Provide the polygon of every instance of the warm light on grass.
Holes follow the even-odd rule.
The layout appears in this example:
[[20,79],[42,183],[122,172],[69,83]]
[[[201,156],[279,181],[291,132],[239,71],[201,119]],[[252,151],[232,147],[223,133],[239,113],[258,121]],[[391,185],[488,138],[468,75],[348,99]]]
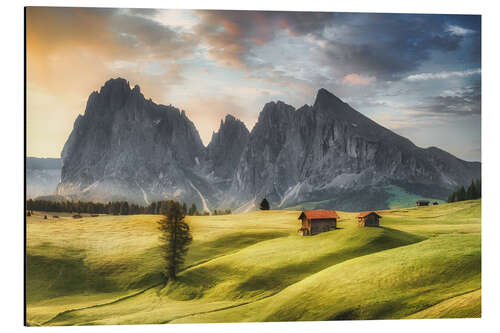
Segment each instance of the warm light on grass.
[[308,237],[297,236],[299,224],[297,211],[260,211],[243,214],[187,218],[193,233],[193,241],[178,281],[165,285],[160,273],[162,264],[158,246],[157,215],[83,217],[79,220],[64,215],[57,219],[37,214],[27,218],[28,292],[28,321],[30,325],[132,324],[149,323],[359,319],[420,317],[424,318],[480,316],[481,260],[481,200],[449,204],[382,211],[381,228],[361,228],[356,225],[355,213],[340,213],[339,230]]

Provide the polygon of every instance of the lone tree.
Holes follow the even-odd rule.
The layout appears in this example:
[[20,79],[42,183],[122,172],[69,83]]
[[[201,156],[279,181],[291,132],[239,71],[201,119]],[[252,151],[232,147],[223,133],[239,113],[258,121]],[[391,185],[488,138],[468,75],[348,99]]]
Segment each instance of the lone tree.
[[261,201],[260,205],[260,209],[263,210],[269,210],[270,208],[269,202],[268,202],[266,198],[265,198]]
[[165,213],[165,217],[159,221],[159,229],[161,233],[160,238],[162,244],[163,256],[165,260],[165,264],[164,275],[169,279],[176,280],[178,270],[183,263],[188,250],[188,247],[192,241],[192,238],[189,226],[184,220],[185,213],[181,204],[176,201],[168,201],[168,209]]

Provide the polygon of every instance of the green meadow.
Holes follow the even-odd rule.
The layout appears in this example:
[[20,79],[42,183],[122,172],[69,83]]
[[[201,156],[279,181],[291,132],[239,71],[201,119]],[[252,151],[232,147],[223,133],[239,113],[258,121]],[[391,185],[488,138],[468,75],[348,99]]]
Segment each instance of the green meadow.
[[27,218],[27,295],[27,321],[30,326],[168,323],[381,319],[400,318],[453,318],[481,316],[481,200],[476,200],[426,207],[403,208],[381,211],[381,227],[369,228],[358,227],[355,212],[339,212],[339,229],[313,236],[303,237],[297,235],[300,212],[287,210],[263,211],[231,215],[186,217],[193,234],[193,241],[178,280],[165,283],[161,275],[162,264],[157,227],[158,215],[102,216],[76,219],[64,214],[46,219],[38,212]]

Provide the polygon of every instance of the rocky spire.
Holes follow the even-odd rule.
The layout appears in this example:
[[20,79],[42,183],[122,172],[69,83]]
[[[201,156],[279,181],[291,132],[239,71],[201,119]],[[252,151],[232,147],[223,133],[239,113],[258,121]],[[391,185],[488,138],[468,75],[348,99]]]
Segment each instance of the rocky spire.
[[331,93],[327,90],[323,88],[322,88],[318,90],[315,101],[313,105],[315,107],[320,107],[328,105],[336,105],[334,104],[340,105],[345,104],[343,101],[333,94]]
[[212,138],[207,148],[207,160],[211,171],[213,171],[216,176],[225,179],[230,179],[234,173],[242,153],[248,142],[249,132],[244,123],[230,114],[227,114],[224,120],[221,119],[219,130],[213,134]]

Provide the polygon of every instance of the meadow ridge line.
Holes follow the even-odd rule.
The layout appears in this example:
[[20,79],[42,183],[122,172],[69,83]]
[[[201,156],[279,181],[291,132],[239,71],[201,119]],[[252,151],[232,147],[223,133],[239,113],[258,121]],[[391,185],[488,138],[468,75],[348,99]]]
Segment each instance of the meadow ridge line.
[[128,299],[139,295],[146,292],[147,291],[156,287],[160,286],[163,282],[162,282],[149,287],[136,293],[126,296],[117,299],[110,302],[99,304],[94,305],[86,307],[71,309],[66,310],[59,313],[47,321],[41,323],[41,325],[45,325],[56,319],[56,318],[65,314],[77,311],[105,306],[115,304],[117,303]]
[[[195,315],[221,311],[245,305],[253,303],[276,295],[291,286],[309,277],[333,266],[355,259],[392,249],[399,248],[422,242],[429,238],[425,238],[420,241],[410,244],[398,246],[391,248],[377,251],[353,258],[347,259],[326,267],[308,276],[301,280],[295,282],[276,292],[258,299],[229,306],[214,310],[180,316],[161,323],[161,324],[165,324],[175,320]],[[40,324],[45,325],[56,319],[58,317],[68,313],[89,309],[101,307],[118,303],[125,300],[138,296],[153,288],[160,286],[164,282],[161,282],[138,292],[109,302],[80,308],[66,310],[57,314],[47,321]],[[222,257],[234,254],[246,248],[270,240],[264,240],[237,250],[230,253],[211,258],[184,268],[180,272],[193,268]],[[291,236],[282,236],[286,238]]]
[[264,240],[248,245],[230,252],[219,255],[208,259],[202,260],[191,265],[185,267],[178,273],[181,273],[187,270],[204,264],[211,261],[227,256],[235,254],[247,248],[264,242],[282,238],[290,237],[290,235],[286,235],[278,237],[277,237]]
[[409,318],[409,317],[438,305],[449,300],[475,292],[482,289],[482,285],[481,287],[464,292],[457,294],[448,298],[442,300],[438,302],[420,310],[413,313],[401,319],[420,319],[418,318]]
[[[85,307],[80,308],[70,309],[60,312],[50,319],[40,324],[41,325],[45,325],[49,323],[55,319],[59,316],[72,312],[94,308],[115,304],[124,300],[129,299],[144,293],[149,290],[160,286],[163,282],[156,284],[138,292],[133,294],[122,297],[106,303],[97,304]],[[234,254],[246,248],[256,244],[264,242],[269,240],[264,240],[244,247],[231,252],[231,253],[224,254],[211,258],[202,261],[186,267],[182,269],[179,273],[214,260],[225,256]],[[277,238],[288,237],[290,236],[277,237]]]
[[[196,313],[186,315],[177,317],[167,321],[160,323],[161,324],[166,324],[172,321],[188,317],[197,315],[217,312],[226,310],[242,306],[261,301],[270,297],[272,297],[282,292],[288,288],[310,277],[334,266],[353,260],[374,254],[380,253],[384,251],[400,248],[420,243],[430,239],[428,237],[417,242],[409,244],[394,247],[377,251],[371,253],[348,259],[335,263],[307,276],[302,279],[291,284],[282,289],[271,294],[258,299],[237,304],[213,310]],[[461,296],[462,295],[457,295],[450,298]],[[467,292],[463,294],[467,294]],[[423,310],[417,311],[419,312]]]
[[[336,265],[367,256],[389,250],[408,246],[420,243],[429,239],[430,238],[425,238],[414,243],[397,246],[391,248],[378,250],[367,254],[343,260],[320,270],[309,275],[303,279],[295,282],[276,292],[258,299],[233,305],[214,310],[190,314],[178,317],[161,323],[161,324],[165,324],[175,320],[191,316],[221,311],[257,302],[276,295],[293,285],[304,280],[324,270]],[[160,286],[163,282],[147,288],[134,294],[123,297],[113,301],[81,308],[66,310],[58,314],[51,319],[41,324],[42,325],[48,324],[59,316],[72,312],[105,306],[114,304],[140,295],[153,288]],[[231,255],[251,246],[264,242],[269,241],[274,239],[270,239],[255,243],[237,250],[230,253],[221,255],[187,267],[181,270],[180,272],[199,266],[213,260],[221,258],[225,256]],[[287,238],[291,236],[283,236]],[[386,229],[392,229],[391,227]]]
[[176,317],[164,322],[159,323],[161,324],[166,324],[171,322],[172,321],[192,316],[203,314],[211,313],[215,312],[222,311],[238,307],[257,302],[279,294],[282,290],[276,292],[258,299],[251,301],[244,302],[221,308],[208,311],[201,312],[189,314],[188,315],[180,316]]

